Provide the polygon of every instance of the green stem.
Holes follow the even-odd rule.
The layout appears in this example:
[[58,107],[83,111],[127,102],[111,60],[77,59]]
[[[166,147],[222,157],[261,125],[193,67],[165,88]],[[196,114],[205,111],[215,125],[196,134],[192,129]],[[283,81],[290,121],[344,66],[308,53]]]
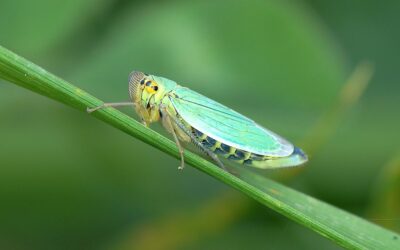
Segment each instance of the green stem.
[[[185,155],[187,163],[236,189],[264,205],[326,237],[344,247],[354,249],[399,249],[400,243],[400,236],[351,214],[346,212],[268,179],[255,174],[244,169],[240,171],[240,179],[222,170],[208,161],[186,150]],[[80,89],[57,77],[29,61],[0,46],[0,77],[28,89],[49,97],[86,113],[86,108],[101,105],[103,102]],[[108,108],[93,112],[93,116],[138,139],[157,148],[170,155],[179,158],[179,154],[175,143],[164,137],[154,131],[143,126],[138,122],[130,117],[112,108]]]

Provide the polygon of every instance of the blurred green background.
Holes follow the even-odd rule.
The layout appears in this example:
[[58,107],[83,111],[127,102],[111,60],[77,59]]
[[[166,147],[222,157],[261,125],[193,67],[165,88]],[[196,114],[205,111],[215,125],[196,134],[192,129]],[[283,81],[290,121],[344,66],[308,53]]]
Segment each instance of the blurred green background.
[[[304,169],[260,173],[277,178],[292,187],[400,233],[400,81],[398,57],[400,46],[399,16],[400,2],[299,0],[295,1],[265,1],[225,0],[181,1],[75,0],[58,2],[49,0],[27,1],[2,0],[0,4],[0,44],[106,101],[128,101],[127,76],[133,69],[167,77],[236,109],[298,144],[310,153],[311,160]],[[0,82],[0,249],[223,249],[339,249],[335,244],[251,200],[211,178],[189,167],[178,173],[178,161],[82,113],[6,82]],[[337,109],[348,79],[357,66],[366,59],[374,65],[374,75],[365,91],[357,102],[345,109]],[[317,124],[322,124],[330,131],[323,139]],[[131,109],[122,109],[128,113],[134,115]],[[155,129],[162,132],[161,126],[155,125]],[[314,139],[321,142],[313,146]]]

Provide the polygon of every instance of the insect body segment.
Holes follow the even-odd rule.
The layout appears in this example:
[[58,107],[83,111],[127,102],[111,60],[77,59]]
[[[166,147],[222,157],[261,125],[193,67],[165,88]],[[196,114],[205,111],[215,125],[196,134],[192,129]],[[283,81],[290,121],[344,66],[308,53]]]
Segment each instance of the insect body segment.
[[192,127],[193,133],[200,142],[206,147],[216,154],[240,164],[243,164],[251,166],[253,165],[253,162],[261,162],[273,159],[270,157],[266,156],[244,151],[225,144],[214,139],[208,136],[193,128]]
[[274,168],[295,166],[300,162],[304,161],[307,157],[302,150],[296,147],[295,146],[294,151],[291,156],[281,158],[277,157],[273,157],[265,155],[261,155],[238,149],[232,146],[230,146],[214,139],[199,131],[194,128],[192,128],[193,133],[198,141],[206,148],[210,150],[214,153],[234,162],[248,166],[259,168]]
[[234,111],[223,105],[187,88],[182,87],[168,79],[135,71],[129,75],[129,91],[132,103],[110,103],[88,110],[92,112],[101,108],[113,106],[132,105],[146,126],[154,122],[161,121],[166,130],[172,134],[178,147],[182,159],[180,168],[184,167],[183,148],[180,142],[192,142],[221,166],[225,167],[217,156],[242,164],[259,168],[277,168],[301,165],[307,161],[307,157],[302,150],[294,146],[289,142],[278,135],[260,126],[250,119]]

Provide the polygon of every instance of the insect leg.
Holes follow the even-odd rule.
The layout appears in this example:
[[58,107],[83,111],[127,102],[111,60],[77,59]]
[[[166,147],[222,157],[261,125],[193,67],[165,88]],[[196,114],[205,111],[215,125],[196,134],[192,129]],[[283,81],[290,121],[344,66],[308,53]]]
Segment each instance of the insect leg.
[[218,157],[218,156],[209,149],[207,148],[192,135],[190,135],[191,138],[193,143],[197,146],[207,155],[211,158],[212,158],[213,161],[217,163],[217,165],[226,171],[228,171],[229,172],[225,166]]
[[170,115],[166,112],[165,108],[163,109],[164,108],[160,109],[164,118],[168,124],[171,128],[171,131],[173,135],[174,139],[179,151],[181,158],[181,164],[178,168],[179,170],[183,170],[185,166],[184,159],[184,150],[180,143],[180,142],[176,133],[175,129],[172,124],[170,117]]
[[[89,113],[91,113],[104,108],[111,107],[129,106],[135,106],[135,108],[138,104],[131,102],[120,102],[116,103],[103,103],[103,104],[93,108],[89,108],[88,106],[87,111]],[[141,121],[144,126],[148,127],[148,125],[147,123],[141,115],[140,117]]]
[[[170,115],[169,115],[173,120],[191,139],[193,143],[201,149],[204,153],[210,157],[223,169],[227,171],[226,167],[224,165],[215,153],[214,153],[199,142],[194,136],[178,118],[174,116]],[[164,109],[164,112],[168,112],[164,106],[161,106],[161,109]]]
[[136,104],[132,102],[119,102],[117,103],[103,103],[102,105],[92,108],[87,108],[87,112],[90,113],[94,112],[101,109],[109,107],[113,107],[128,106],[136,106]]
[[217,163],[217,165],[226,171],[229,172],[225,166],[218,157],[217,155],[210,150],[204,147],[200,142],[196,141],[194,141],[196,145],[197,145],[210,157]]

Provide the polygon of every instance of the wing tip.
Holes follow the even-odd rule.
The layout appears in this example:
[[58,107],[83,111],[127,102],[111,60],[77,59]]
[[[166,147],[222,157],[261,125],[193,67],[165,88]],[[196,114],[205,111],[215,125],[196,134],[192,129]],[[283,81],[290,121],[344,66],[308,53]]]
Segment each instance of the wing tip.
[[282,168],[295,167],[303,165],[308,161],[308,157],[304,152],[303,150],[295,146],[294,147],[293,152],[289,156],[283,157],[279,157],[273,158],[269,160],[257,162],[254,162],[253,165],[254,167],[264,169],[269,169]]
[[308,161],[308,157],[302,149],[298,147],[294,146],[294,148],[293,153],[289,156],[282,159],[284,159],[286,158],[287,165],[283,165],[282,167],[293,167],[300,166],[304,164]]
[[292,154],[293,155],[291,156],[296,155],[301,158],[304,163],[308,161],[308,157],[301,148],[294,146],[294,150]]

